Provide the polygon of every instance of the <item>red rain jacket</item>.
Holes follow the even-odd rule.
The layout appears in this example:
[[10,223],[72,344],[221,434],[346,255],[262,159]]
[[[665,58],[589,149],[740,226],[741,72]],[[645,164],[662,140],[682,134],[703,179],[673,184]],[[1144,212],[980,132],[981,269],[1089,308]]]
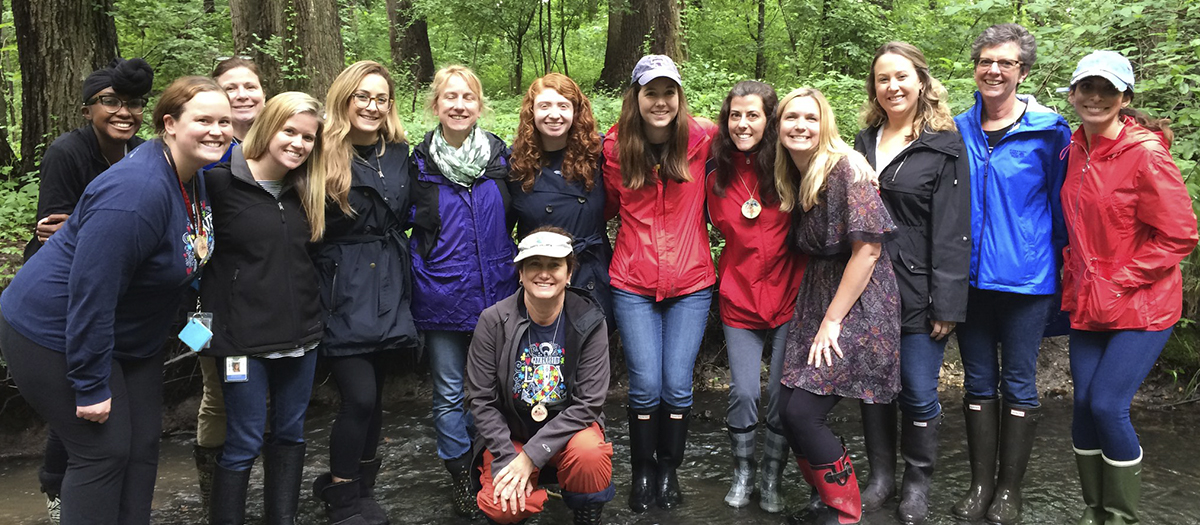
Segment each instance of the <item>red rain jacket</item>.
[[[755,191],[758,181],[752,155],[734,151],[734,175],[725,189],[724,197],[718,196],[714,189],[716,180],[715,161],[711,161],[707,187],[708,210],[712,224],[725,237],[725,246],[718,264],[720,309],[722,322],[731,327],[750,330],[776,328],[788,322],[792,317],[807,259],[805,255],[789,251],[785,240],[791,223],[791,214],[780,211],[778,202],[764,203],[761,190]],[[750,198],[752,190],[755,198],[762,204],[761,213],[754,220],[742,216],[741,206]]]
[[1081,127],[1072,136],[1067,174],[1061,196],[1070,242],[1064,250],[1063,310],[1069,312],[1073,329],[1096,331],[1117,330],[1162,330],[1172,327],[1182,315],[1182,280],[1179,262],[1197,246],[1197,221],[1180,172],[1159,137],[1128,119],[1116,140],[1093,136],[1092,148],[1088,149]]
[[617,129],[615,125],[605,137],[603,145],[604,160],[603,175],[606,194],[605,218],[610,219],[619,214],[621,223],[610,268],[611,286],[640,295],[653,297],[658,301],[689,294],[713,285],[716,280],[704,213],[704,186],[705,164],[715,126],[707,122],[703,124],[689,117],[689,141],[687,157],[692,180],[686,183],[666,182],[648,183],[636,191],[623,186],[617,144]]

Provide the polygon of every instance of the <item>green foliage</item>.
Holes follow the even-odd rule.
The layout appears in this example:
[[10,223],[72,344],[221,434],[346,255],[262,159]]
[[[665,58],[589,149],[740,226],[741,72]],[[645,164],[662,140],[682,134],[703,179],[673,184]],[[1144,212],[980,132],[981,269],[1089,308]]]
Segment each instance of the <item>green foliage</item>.
[[12,168],[3,166],[0,170],[0,289],[4,288],[14,275],[19,267],[25,242],[30,238],[36,210],[38,185],[36,176],[32,173],[9,179],[8,175]]
[[126,58],[142,57],[155,69],[155,92],[159,92],[175,79],[185,75],[207,75],[215,65],[217,56],[232,54],[233,40],[228,0],[217,0],[214,12],[204,13],[202,2],[189,2],[154,0],[116,0],[112,14],[116,23],[120,55]]

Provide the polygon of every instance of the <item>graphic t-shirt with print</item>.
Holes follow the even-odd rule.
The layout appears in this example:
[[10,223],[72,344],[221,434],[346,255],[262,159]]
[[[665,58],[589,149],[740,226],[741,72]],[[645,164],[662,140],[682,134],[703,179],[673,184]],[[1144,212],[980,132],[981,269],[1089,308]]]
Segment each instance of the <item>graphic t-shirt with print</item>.
[[[513,387],[513,396],[520,406],[532,407],[539,403],[552,408],[565,402],[568,398],[566,359],[564,350],[566,325],[567,321],[565,309],[550,326],[543,326],[531,321],[521,341],[514,368]],[[527,411],[522,411],[521,416],[534,426],[540,426],[546,422],[534,422]]]

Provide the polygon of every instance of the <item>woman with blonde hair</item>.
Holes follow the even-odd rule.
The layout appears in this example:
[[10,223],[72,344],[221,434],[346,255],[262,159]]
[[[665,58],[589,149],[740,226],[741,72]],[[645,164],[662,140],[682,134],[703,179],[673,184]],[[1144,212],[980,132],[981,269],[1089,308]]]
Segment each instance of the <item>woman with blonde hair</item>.
[[775,166],[775,181],[782,211],[792,211],[794,221],[788,245],[809,256],[787,339],[780,399],[781,422],[805,480],[817,489],[826,507],[811,507],[796,518],[802,523],[857,523],[862,513],[857,479],[848,452],[826,423],[827,415],[842,398],[849,397],[876,403],[891,403],[899,391],[900,300],[892,265],[887,263],[884,244],[896,230],[875,187],[877,177],[863,158],[840,139],[831,107],[819,90],[801,87],[785,96],[779,104],[779,145]]
[[382,462],[376,455],[380,436],[384,371],[381,361],[386,352],[416,348],[416,334],[409,308],[411,290],[406,232],[411,187],[408,145],[394,105],[395,84],[384,65],[364,60],[347,67],[331,84],[326,102],[327,120],[322,136],[322,163],[325,169],[327,198],[325,240],[314,256],[327,318],[320,353],[327,359],[342,399],[330,435],[330,472],[318,477],[313,489],[323,501],[330,524],[388,524],[387,515],[373,497],[373,488]]
[[480,80],[469,68],[452,64],[435,73],[427,106],[440,122],[414,150],[413,237],[410,243],[413,259],[414,289],[412,311],[418,328],[423,331],[433,382],[433,412],[438,454],[452,477],[454,508],[459,515],[470,516],[479,513],[471,487],[471,421],[464,404],[467,351],[481,312],[518,289],[514,261],[516,247],[511,236],[512,224],[508,219],[508,148],[500,138],[478,126],[478,118],[487,110]]
[[[944,88],[931,75],[922,51],[906,42],[890,42],[878,48],[866,86],[868,98],[863,111],[864,128],[855,138],[855,149],[864,155],[878,173],[882,201],[896,225],[896,234],[887,243],[901,296],[901,391],[898,400],[903,417],[901,450],[905,465],[898,516],[905,524],[922,523],[928,514],[928,493],[937,456],[938,432],[942,418],[937,390],[947,337],[957,323],[965,320],[970,256],[970,168],[965,148],[948,106]],[[862,495],[863,511],[877,510],[895,493],[896,437],[895,405],[862,403],[861,410],[870,476]]]
[[579,265],[571,280],[572,286],[586,290],[609,317],[612,313],[609,268],[612,252],[607,236],[604,216],[605,194],[600,163],[602,135],[598,134],[590,102],[573,79],[558,73],[549,73],[531,83],[522,102],[516,136],[512,147],[509,191],[512,196],[512,211],[516,218],[518,237],[523,237],[541,226],[558,226],[573,234]]
[[206,171],[214,212],[213,230],[223,246],[210,263],[200,289],[202,309],[214,315],[214,338],[201,355],[217,358],[219,371],[238,368],[245,372],[245,381],[237,381],[225,373],[221,384],[226,402],[226,440],[215,469],[209,517],[212,524],[239,525],[244,522],[246,492],[252,466],[260,451],[264,457],[264,492],[266,524],[291,525],[295,520],[306,446],[303,434],[304,418],[311,392],[323,321],[316,275],[308,250],[311,244],[320,240],[324,229],[325,195],[324,172],[320,160],[320,137],[323,109],[318,101],[305,93],[287,92],[272,98],[246,135],[243,143],[234,147],[229,163]]

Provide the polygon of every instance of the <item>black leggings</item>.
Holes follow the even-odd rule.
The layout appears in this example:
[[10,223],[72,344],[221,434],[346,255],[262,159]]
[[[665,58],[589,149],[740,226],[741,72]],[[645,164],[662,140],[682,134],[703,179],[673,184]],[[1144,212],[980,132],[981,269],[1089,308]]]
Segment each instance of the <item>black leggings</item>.
[[841,441],[827,425],[827,416],[842,398],[838,396],[815,394],[802,389],[782,387],[780,393],[780,415],[785,437],[796,454],[804,457],[813,465],[832,464],[843,456],[844,448]]
[[0,315],[0,347],[17,387],[28,402],[50,426],[61,440],[69,455],[69,464],[62,482],[61,524],[66,525],[90,524],[115,525],[140,525],[149,523],[154,486],[156,481],[162,420],[162,391],[163,353],[141,360],[112,360],[108,385],[112,394],[110,416],[104,424],[98,424],[76,417],[75,391],[68,380],[65,355],[39,345],[16,331]]
[[332,427],[329,444],[331,473],[335,477],[346,479],[358,479],[361,461],[374,459],[380,438],[384,376],[380,353],[375,353],[329,358],[333,376],[339,390],[341,399],[338,413]]

